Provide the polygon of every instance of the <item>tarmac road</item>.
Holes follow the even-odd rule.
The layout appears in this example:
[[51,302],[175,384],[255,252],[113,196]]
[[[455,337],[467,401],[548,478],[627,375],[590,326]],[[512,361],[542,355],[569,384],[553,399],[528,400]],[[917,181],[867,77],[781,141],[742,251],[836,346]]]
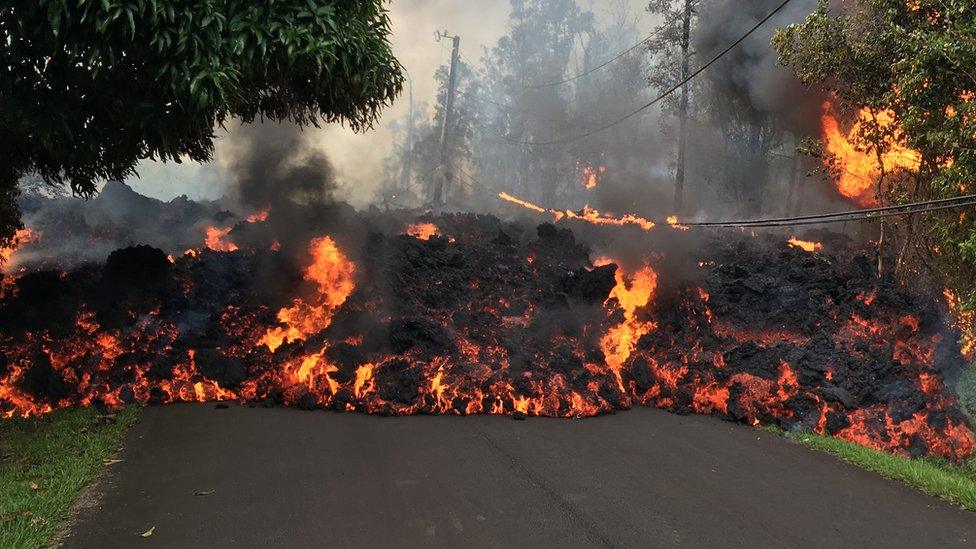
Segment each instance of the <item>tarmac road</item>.
[[[976,513],[968,513],[912,489],[761,431],[703,416],[679,416],[640,407],[618,415],[582,420],[432,417],[388,418],[283,409],[215,408],[213,404],[149,408],[128,435],[122,462],[108,467],[99,504],[81,511],[65,543],[69,547],[609,547],[951,547],[976,545]],[[155,526],[151,537],[138,536]]]

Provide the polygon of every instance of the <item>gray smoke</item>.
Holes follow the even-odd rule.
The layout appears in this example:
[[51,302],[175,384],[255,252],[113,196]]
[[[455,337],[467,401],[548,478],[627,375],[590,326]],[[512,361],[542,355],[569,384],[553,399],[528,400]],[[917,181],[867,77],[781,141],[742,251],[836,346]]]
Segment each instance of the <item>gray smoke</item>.
[[228,166],[228,178],[231,183],[231,193],[243,206],[254,209],[264,209],[286,201],[302,204],[321,204],[331,202],[336,186],[335,169],[325,154],[312,146],[306,133],[296,125],[288,123],[257,123],[238,127],[231,134],[233,156]]

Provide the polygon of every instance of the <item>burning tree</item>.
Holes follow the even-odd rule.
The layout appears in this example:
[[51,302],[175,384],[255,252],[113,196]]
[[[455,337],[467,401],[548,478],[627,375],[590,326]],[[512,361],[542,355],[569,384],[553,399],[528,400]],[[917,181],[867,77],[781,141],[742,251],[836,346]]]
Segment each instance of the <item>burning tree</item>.
[[[855,141],[859,151],[874,156],[878,198],[896,203],[959,196],[970,193],[976,168],[976,83],[973,76],[976,72],[976,11],[970,1],[862,0],[840,15],[832,15],[826,1],[803,23],[778,30],[773,42],[784,64],[788,64],[804,83],[823,87],[835,95],[835,107],[855,121],[847,140]],[[948,279],[955,292],[966,296],[968,309],[976,305],[976,227],[967,213],[952,213],[906,217],[893,222],[895,238],[887,241],[899,255],[899,267],[922,269]],[[898,168],[907,175],[894,179],[887,176]]]
[[337,3],[323,0],[287,0],[259,3],[238,0],[97,2],[10,0],[0,7],[0,122],[0,151],[0,245],[8,245],[20,223],[15,200],[17,179],[34,172],[52,186],[68,185],[77,196],[92,197],[100,180],[130,177],[141,159],[208,161],[213,151],[214,127],[235,116],[249,123],[257,117],[295,121],[298,125],[342,121],[359,130],[371,126],[380,111],[401,91],[403,76],[388,42],[390,24],[381,0]]

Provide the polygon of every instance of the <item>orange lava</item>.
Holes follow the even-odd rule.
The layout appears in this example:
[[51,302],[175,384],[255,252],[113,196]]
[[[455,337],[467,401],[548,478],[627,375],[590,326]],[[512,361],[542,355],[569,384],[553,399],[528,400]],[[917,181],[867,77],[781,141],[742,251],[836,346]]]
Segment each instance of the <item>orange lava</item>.
[[265,209],[260,211],[247,217],[247,223],[262,223],[267,221],[269,217],[270,213],[270,209]]
[[[644,266],[627,280],[622,270],[618,268],[615,275],[616,284],[607,301],[608,307],[613,301],[623,312],[623,322],[611,328],[601,339],[601,347],[605,355],[607,364],[613,371],[621,391],[625,392],[621,371],[624,365],[633,352],[639,339],[655,328],[655,323],[640,319],[637,314],[650,303],[657,287],[657,273],[648,266]],[[597,266],[611,264],[612,260],[602,259],[596,262]]]
[[345,302],[355,289],[354,276],[356,267],[354,263],[347,258],[330,237],[323,237],[312,241],[309,252],[312,261],[304,273],[305,280],[316,285],[317,294],[311,302],[301,299],[294,300],[292,306],[281,309],[278,314],[278,320],[286,327],[277,327],[269,330],[258,344],[266,346],[273,352],[284,343],[301,340],[310,335],[316,334],[329,327],[335,311]]
[[791,237],[788,241],[789,245],[794,248],[803,250],[810,253],[814,253],[823,249],[823,244],[819,242],[801,240],[795,237]]
[[0,247],[0,267],[8,270],[16,263],[15,258],[17,252],[23,247],[37,241],[41,238],[42,234],[29,228],[16,230],[12,244],[10,247]]
[[426,241],[438,236],[439,236],[439,228],[434,223],[416,223],[407,227],[406,234],[417,239]]
[[208,249],[219,252],[233,252],[239,249],[237,245],[229,240],[225,240],[228,236],[232,229],[231,227],[220,229],[212,226],[206,228],[206,232],[205,245]]

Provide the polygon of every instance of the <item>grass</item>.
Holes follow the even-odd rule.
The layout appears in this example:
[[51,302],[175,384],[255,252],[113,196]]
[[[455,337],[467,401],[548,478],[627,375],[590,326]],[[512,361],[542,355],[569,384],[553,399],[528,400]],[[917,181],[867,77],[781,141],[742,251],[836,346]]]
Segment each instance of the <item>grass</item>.
[[100,416],[95,409],[62,410],[38,419],[0,421],[0,548],[32,548],[48,546],[67,516],[70,507],[80,489],[93,480],[105,465],[107,459],[118,449],[126,430],[138,417],[138,407],[130,406],[111,416]]
[[784,434],[784,436],[808,447],[833,454],[850,463],[879,474],[884,477],[902,482],[929,494],[946,500],[970,511],[976,511],[976,459],[964,465],[958,465],[946,462],[926,459],[911,459],[881,452],[840,439],[808,433]]

